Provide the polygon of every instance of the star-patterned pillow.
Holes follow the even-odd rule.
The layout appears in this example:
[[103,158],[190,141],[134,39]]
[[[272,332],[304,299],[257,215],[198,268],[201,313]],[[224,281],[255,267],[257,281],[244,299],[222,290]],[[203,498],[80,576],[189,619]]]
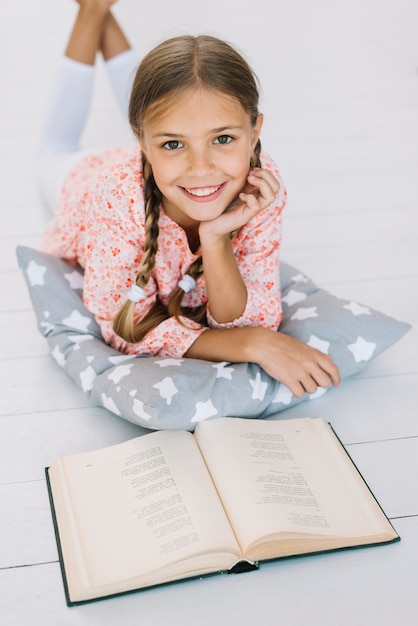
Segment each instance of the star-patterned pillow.
[[[90,396],[92,403],[105,407],[116,415],[150,429],[179,428],[193,431],[197,422],[216,416],[267,417],[307,399],[313,399],[323,394],[324,389],[298,400],[286,386],[273,379],[254,363],[219,363],[189,359],[165,359],[148,356],[134,357],[122,354],[105,343],[93,315],[88,312],[82,301],[83,271],[53,256],[20,245],[17,249],[18,262],[23,273],[36,315],[39,329],[48,342],[53,356],[83,391]],[[300,271],[282,262],[281,276],[284,317],[279,330],[333,356],[343,379],[355,373],[397,341],[409,330],[410,326],[360,304],[339,298],[318,287]]]

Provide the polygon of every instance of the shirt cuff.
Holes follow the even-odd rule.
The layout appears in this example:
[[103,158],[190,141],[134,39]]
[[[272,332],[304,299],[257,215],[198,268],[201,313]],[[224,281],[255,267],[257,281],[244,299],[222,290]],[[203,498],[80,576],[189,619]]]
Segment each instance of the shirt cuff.
[[252,298],[249,294],[246,306],[241,316],[230,322],[224,323],[220,323],[215,320],[211,314],[208,304],[206,314],[209,327],[213,329],[226,329],[239,328],[251,326],[260,326],[277,330],[282,318],[282,314],[281,301],[272,296],[269,301],[261,303],[256,298]]
[[116,349],[126,354],[155,356],[165,358],[182,358],[191,346],[196,340],[207,328],[185,317],[180,317],[181,323],[175,318],[171,317],[161,323],[155,328],[147,334],[141,342],[133,344],[127,342],[113,332],[111,322],[100,323],[103,336],[106,342]]

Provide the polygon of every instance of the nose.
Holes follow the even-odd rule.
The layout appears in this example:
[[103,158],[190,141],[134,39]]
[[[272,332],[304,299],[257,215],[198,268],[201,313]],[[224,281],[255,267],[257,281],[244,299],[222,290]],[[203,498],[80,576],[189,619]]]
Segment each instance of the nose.
[[189,150],[189,154],[188,165],[189,174],[201,177],[206,175],[214,170],[214,165],[212,155],[210,148],[206,146],[200,147],[195,147]]

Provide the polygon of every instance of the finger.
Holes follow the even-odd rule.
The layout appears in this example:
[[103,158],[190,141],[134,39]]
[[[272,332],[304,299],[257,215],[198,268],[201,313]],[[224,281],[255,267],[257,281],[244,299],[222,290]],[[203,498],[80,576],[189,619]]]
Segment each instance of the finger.
[[332,360],[331,356],[323,354],[325,355],[321,355],[321,359],[318,363],[323,372],[325,372],[329,377],[330,381],[333,386],[337,386],[341,383],[341,378],[339,370],[336,364]]
[[305,394],[305,390],[302,384],[298,381],[284,382],[283,380],[283,383],[291,392],[294,396],[298,398],[302,398]]
[[274,199],[273,195],[265,197],[261,191],[261,190],[257,188],[253,188],[251,192],[242,191],[239,196],[240,200],[246,204],[254,211],[258,212],[270,205]]
[[324,354],[320,354],[317,361],[311,364],[307,371],[312,379],[314,380],[318,387],[328,388],[331,385],[336,386],[340,383],[340,376],[338,368],[329,356]]
[[259,197],[253,194],[249,194],[242,192],[239,197],[242,202],[247,206],[253,218],[258,212],[262,210],[263,206],[263,203],[260,203]]
[[276,194],[276,187],[271,180],[268,180],[264,177],[253,176],[251,173],[248,177],[249,183],[257,190],[260,196],[263,200],[263,204],[265,207],[271,204],[275,200]]
[[265,208],[270,205],[267,203],[260,196],[256,196],[253,194],[248,194],[240,193],[240,200],[244,203],[243,208],[245,219],[245,224],[252,219]]
[[271,188],[275,196],[279,192],[280,188],[280,183],[270,171],[258,168],[255,168],[249,172],[248,179],[255,183],[259,180],[265,181]]
[[317,366],[310,374],[316,385],[319,387],[327,388],[332,384],[332,380],[330,374],[328,373],[319,366]]
[[340,381],[340,376],[338,368],[333,362],[330,356],[319,352],[317,352],[313,361],[306,365],[306,369],[300,376],[300,380],[303,387],[307,393],[312,394],[316,392],[319,387],[326,389],[331,385],[337,386]]
[[317,390],[319,385],[318,384],[314,378],[308,374],[306,374],[300,382],[301,385],[305,392],[309,394],[314,394]]

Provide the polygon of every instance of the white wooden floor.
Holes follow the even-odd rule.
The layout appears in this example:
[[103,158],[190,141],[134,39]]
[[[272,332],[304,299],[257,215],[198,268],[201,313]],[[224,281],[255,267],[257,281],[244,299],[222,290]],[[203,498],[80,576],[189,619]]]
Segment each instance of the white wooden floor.
[[[145,2],[122,0],[115,9],[141,54],[163,38],[182,32],[209,32],[225,37],[243,49],[263,82],[264,146],[279,161],[289,192],[283,257],[339,296],[351,297],[415,325],[412,331],[354,379],[344,382],[339,390],[289,411],[289,415],[321,415],[331,421],[403,539],[398,545],[271,563],[254,573],[189,582],[70,609],[65,604],[43,474],[45,466],[62,454],[104,446],[136,435],[141,430],[90,404],[50,357],[45,343],[37,331],[28,296],[13,253],[17,244],[37,246],[47,218],[38,197],[34,169],[34,150],[50,83],[77,5],[69,0],[2,0],[0,4],[0,295],[0,622],[3,626],[128,625],[249,624],[331,626],[416,625],[418,621],[417,569],[418,563],[418,111],[418,5],[416,0],[263,0],[212,0],[209,4],[188,0]],[[99,67],[93,120],[85,136],[86,145],[112,145],[130,138],[111,99],[103,72]]]

